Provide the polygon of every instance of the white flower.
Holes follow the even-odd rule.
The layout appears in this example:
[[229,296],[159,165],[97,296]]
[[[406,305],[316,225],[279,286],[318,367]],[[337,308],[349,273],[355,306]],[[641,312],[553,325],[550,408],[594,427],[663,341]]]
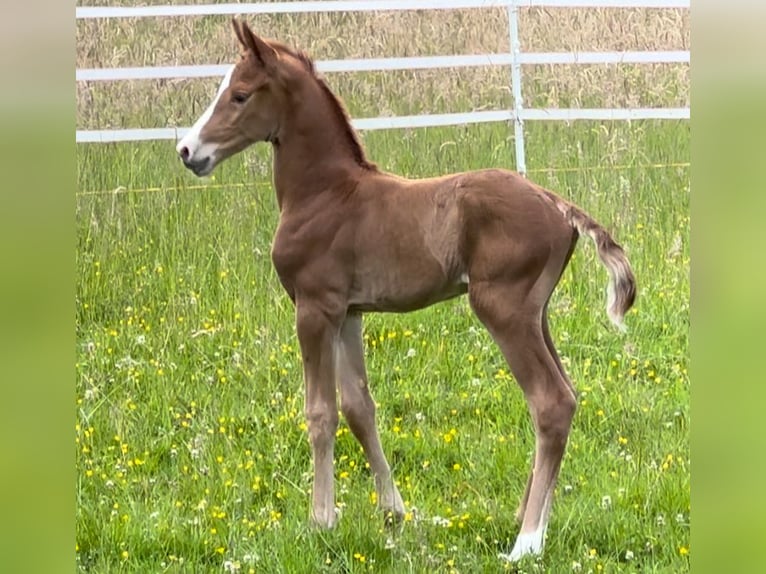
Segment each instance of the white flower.
[[601,501],[601,505],[602,509],[607,509],[611,507],[612,501],[610,495],[606,495],[602,497]]
[[411,358],[415,356],[417,354],[415,349],[413,348],[409,348],[406,355],[407,358]]
[[572,564],[572,571],[577,572],[581,571],[582,567],[581,563],[577,561],[573,561]]
[[240,563],[237,561],[226,560],[223,565],[225,571],[233,574],[239,571],[240,567]]
[[628,561],[632,560],[634,558],[634,554],[631,550],[627,550],[625,553],[625,560]]

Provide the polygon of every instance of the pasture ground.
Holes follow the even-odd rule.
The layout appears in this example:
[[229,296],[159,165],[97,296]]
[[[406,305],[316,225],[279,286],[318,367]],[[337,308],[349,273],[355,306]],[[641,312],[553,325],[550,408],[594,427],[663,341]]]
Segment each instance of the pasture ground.
[[[334,532],[318,532],[307,527],[310,458],[302,412],[303,394],[292,307],[278,283],[268,255],[278,213],[270,184],[269,150],[262,145],[226,162],[208,180],[196,180],[183,170],[169,142],[78,147],[75,441],[77,474],[76,561],[81,572],[488,572],[503,568],[496,555],[509,550],[518,529],[512,518],[529,469],[533,437],[524,401],[496,347],[461,298],[408,315],[368,315],[365,332],[368,367],[383,442],[409,511],[402,531],[389,535],[375,510],[372,480],[359,447],[342,421],[337,434],[336,475],[342,518]],[[550,306],[554,341],[579,392],[579,408],[559,481],[544,558],[521,562],[519,572],[681,572],[689,570],[690,474],[689,441],[689,126],[687,122],[527,123],[529,177],[579,204],[610,229],[627,250],[639,282],[638,306],[627,316],[627,335],[610,328],[604,311],[606,276],[589,241],[582,240]],[[363,133],[368,155],[384,169],[415,177],[493,166],[513,167],[512,128],[494,125]],[[135,88],[138,95],[125,100],[125,118],[144,101],[143,126],[163,121],[149,96],[160,92],[188,122],[196,95],[177,100],[170,85]],[[79,128],[99,113],[119,115],[123,98],[108,100],[110,87],[90,86],[79,93]],[[414,88],[401,100],[380,88],[381,105],[402,108],[424,99]],[[356,115],[367,115],[363,97],[338,89]],[[375,77],[363,75],[363,89],[375,94]],[[78,43],[78,66],[93,55]],[[436,111],[458,110],[425,97]]]

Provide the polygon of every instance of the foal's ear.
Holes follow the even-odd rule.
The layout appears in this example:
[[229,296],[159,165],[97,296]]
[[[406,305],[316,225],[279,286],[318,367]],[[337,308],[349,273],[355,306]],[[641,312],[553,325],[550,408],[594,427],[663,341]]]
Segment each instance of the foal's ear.
[[240,44],[244,47],[246,47],[245,41],[242,34],[239,21],[233,16],[231,22],[236,36]]
[[238,39],[244,48],[253,53],[256,58],[270,71],[276,64],[278,57],[276,50],[264,40],[252,32],[247,23],[243,21],[239,23],[233,18],[233,25]]

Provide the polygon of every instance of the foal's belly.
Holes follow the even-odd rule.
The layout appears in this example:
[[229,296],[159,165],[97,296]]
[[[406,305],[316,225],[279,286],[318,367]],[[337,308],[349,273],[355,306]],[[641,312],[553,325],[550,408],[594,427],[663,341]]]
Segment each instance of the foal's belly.
[[349,311],[356,312],[384,312],[399,313],[412,311],[424,308],[436,303],[462,295],[467,292],[467,284],[456,283],[425,293],[382,293],[375,297],[356,297],[351,299],[349,303]]
[[465,278],[447,278],[441,269],[428,269],[412,270],[408,273],[396,268],[387,268],[381,267],[373,273],[357,273],[349,298],[349,310],[364,312],[404,312],[416,310],[467,293],[467,284]]

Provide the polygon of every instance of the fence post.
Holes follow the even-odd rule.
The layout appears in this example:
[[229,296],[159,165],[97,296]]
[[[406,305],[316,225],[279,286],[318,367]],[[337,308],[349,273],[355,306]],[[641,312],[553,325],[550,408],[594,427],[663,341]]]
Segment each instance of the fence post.
[[516,165],[516,169],[521,175],[526,176],[526,170],[522,111],[523,107],[521,84],[520,44],[518,28],[518,9],[517,0],[509,0],[508,7],[511,65],[511,76],[514,112],[514,126]]

